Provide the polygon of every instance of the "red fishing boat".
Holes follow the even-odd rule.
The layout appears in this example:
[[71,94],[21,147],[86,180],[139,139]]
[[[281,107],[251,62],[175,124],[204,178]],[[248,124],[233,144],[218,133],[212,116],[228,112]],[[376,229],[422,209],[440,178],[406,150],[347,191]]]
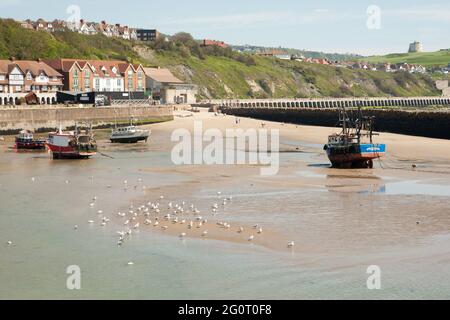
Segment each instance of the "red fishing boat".
[[50,134],[47,142],[47,146],[52,153],[54,159],[86,159],[97,154],[97,145],[92,133],[92,128],[90,126],[83,130],[76,125],[74,131],[64,132],[60,129],[56,132]]
[[15,147],[16,149],[25,150],[45,150],[45,140],[40,140],[34,139],[34,137],[31,131],[27,130],[23,130],[16,136],[15,141]]

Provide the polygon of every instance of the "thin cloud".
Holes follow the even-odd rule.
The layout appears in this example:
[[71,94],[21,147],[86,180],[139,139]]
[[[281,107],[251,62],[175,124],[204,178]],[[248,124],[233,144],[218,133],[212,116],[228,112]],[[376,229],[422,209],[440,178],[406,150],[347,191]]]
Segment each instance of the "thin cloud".
[[298,13],[290,12],[259,12],[218,16],[196,17],[191,18],[161,21],[160,25],[194,26],[204,26],[221,28],[225,29],[230,28],[243,27],[262,26],[260,25],[269,26],[273,25],[282,26],[288,26],[314,24],[314,23],[335,22],[348,19],[365,18],[365,13],[354,15],[342,12],[336,12],[324,9],[318,9],[307,12]]
[[385,16],[397,18],[405,20],[421,21],[438,22],[450,23],[450,6],[438,5],[430,5],[428,6],[416,6],[412,7],[382,10],[382,15]]
[[0,7],[3,8],[7,7],[18,6],[22,4],[22,0],[1,0],[0,3]]

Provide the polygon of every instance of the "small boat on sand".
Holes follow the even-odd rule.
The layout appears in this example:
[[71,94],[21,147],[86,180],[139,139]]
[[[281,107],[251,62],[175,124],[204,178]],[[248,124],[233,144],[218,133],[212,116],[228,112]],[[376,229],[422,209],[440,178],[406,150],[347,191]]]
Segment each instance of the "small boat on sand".
[[147,141],[150,135],[150,130],[141,129],[133,125],[129,125],[131,126],[115,128],[112,132],[110,136],[110,141],[113,143],[136,143],[140,141]]
[[366,117],[362,115],[361,107],[356,110],[351,110],[349,112],[344,108],[340,108],[340,124],[342,127],[342,132],[328,136],[328,142],[324,147],[333,168],[373,168],[373,160],[380,158],[385,155],[387,145],[383,144],[373,143],[373,136],[379,134],[373,133],[373,127],[374,117]]
[[49,138],[47,142],[48,147],[52,153],[54,159],[86,159],[97,154],[97,144],[94,139],[91,126],[83,130],[77,124],[74,131],[67,132],[63,132],[61,128],[56,132],[49,134]]
[[46,146],[45,145],[45,140],[34,139],[33,133],[31,131],[27,130],[23,130],[16,136],[15,141],[15,148],[19,150],[45,150]]

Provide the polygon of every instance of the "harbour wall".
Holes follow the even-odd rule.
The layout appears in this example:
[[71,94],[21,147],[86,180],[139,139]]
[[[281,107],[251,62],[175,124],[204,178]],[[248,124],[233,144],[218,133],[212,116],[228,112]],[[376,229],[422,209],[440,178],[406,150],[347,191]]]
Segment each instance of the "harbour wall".
[[[450,111],[413,111],[391,110],[381,110],[371,109],[363,111],[365,116],[375,116],[375,131],[397,133],[401,134],[434,138],[450,139]],[[266,109],[262,108],[255,109],[249,108],[222,108],[222,112],[226,114],[264,120],[306,125],[332,127],[339,126],[338,121],[338,111],[335,109],[278,109],[270,108]]]
[[174,107],[170,105],[162,105],[158,106],[133,106],[131,109],[127,106],[113,107],[40,107],[0,109],[0,134],[14,134],[24,129],[28,129],[37,132],[51,131],[60,126],[64,129],[73,127],[76,122],[81,122],[86,121],[91,122],[94,128],[104,128],[109,127],[117,123],[128,123],[130,120],[130,116],[132,116],[136,124],[145,124],[173,120],[173,113]]

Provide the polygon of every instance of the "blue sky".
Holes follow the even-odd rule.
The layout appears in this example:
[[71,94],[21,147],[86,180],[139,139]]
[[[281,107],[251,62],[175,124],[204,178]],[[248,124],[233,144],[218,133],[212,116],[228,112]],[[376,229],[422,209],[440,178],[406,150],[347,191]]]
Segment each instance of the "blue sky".
[[18,19],[36,18],[52,19],[57,18],[64,19],[68,18],[67,8],[71,5],[80,7],[81,17],[90,21],[106,20],[110,23],[118,22],[135,27],[156,28],[165,33],[172,34],[181,31],[189,32],[197,38],[212,38],[234,44],[249,44],[269,46],[279,46],[330,52],[348,52],[364,54],[382,54],[406,51],[409,43],[415,40],[421,41],[426,51],[434,51],[443,48],[450,48],[450,4],[449,0],[407,1],[393,0],[387,1],[343,0],[339,1],[323,0],[308,1],[294,0],[228,0],[224,1],[206,0],[131,0],[127,1],[119,0],[38,0],[0,0],[0,16]]

